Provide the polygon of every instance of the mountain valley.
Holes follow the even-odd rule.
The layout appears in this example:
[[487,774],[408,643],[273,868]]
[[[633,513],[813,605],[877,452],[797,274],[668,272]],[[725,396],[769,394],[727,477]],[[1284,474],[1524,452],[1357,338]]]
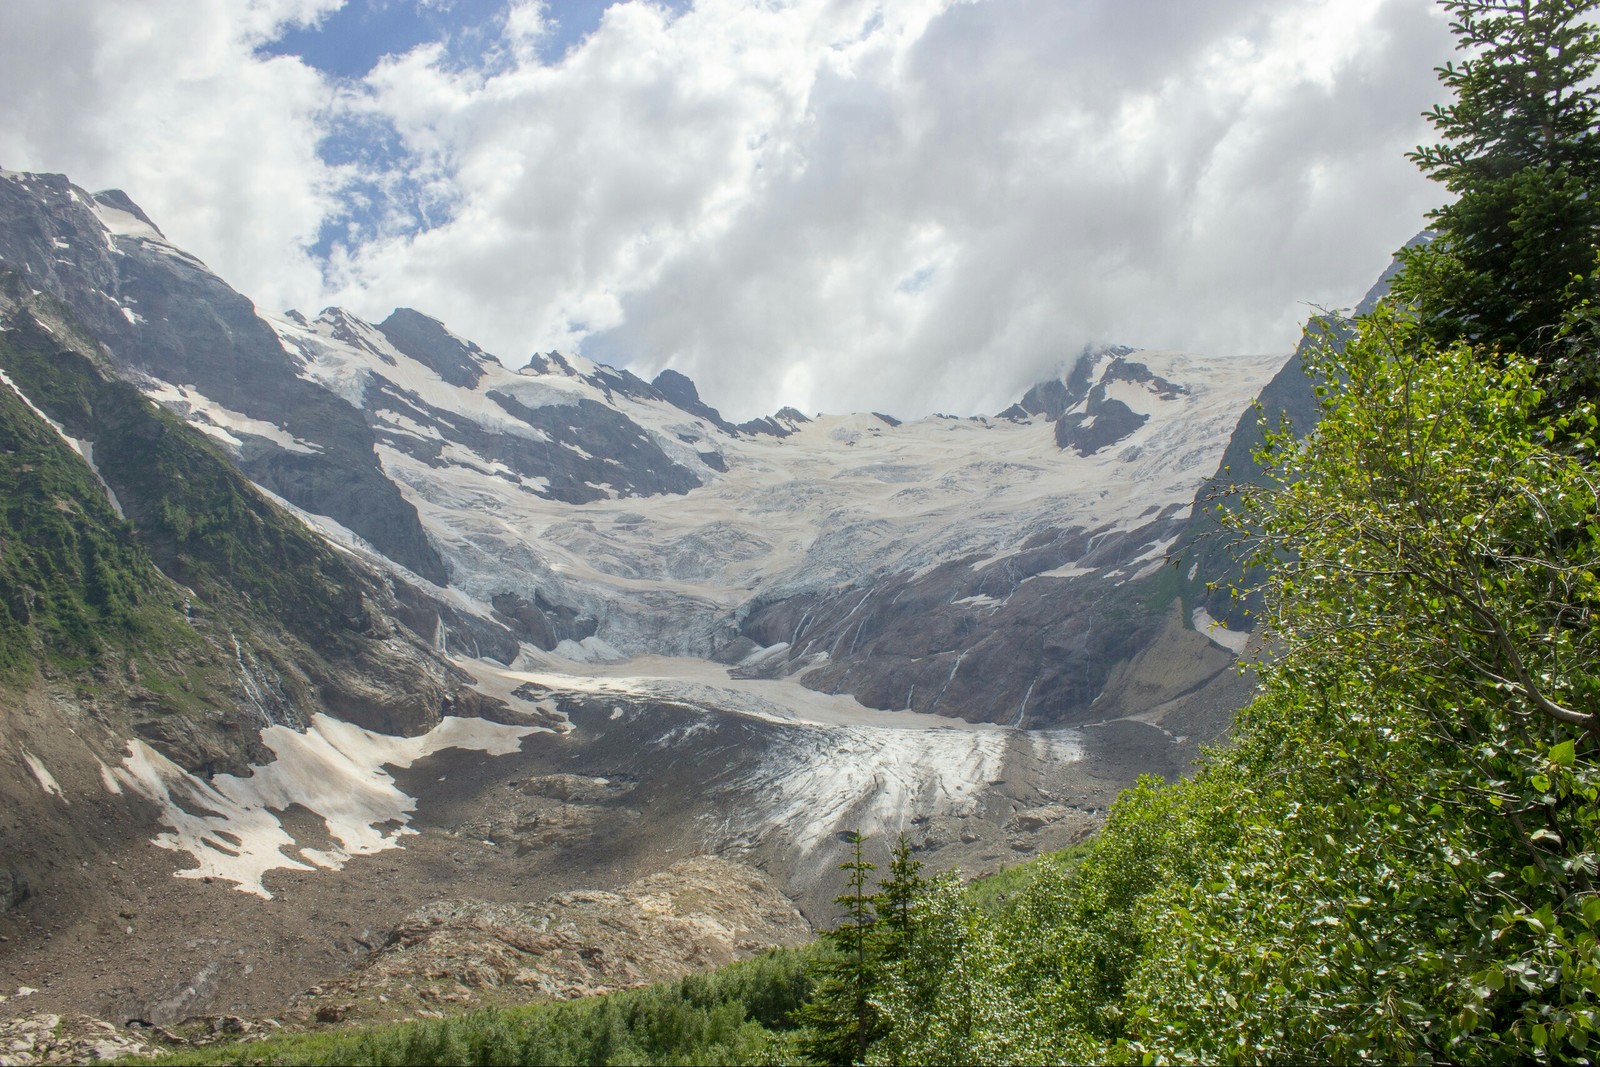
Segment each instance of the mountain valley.
[[1092,833],[1115,794],[1145,772],[1173,778],[1225,730],[1252,687],[1237,668],[1249,629],[1205,588],[1230,576],[1192,543],[1230,441],[1256,424],[1248,405],[1266,385],[1310,391],[1286,353],[1213,362],[1190,354],[1111,348],[1064,354],[1063,371],[993,417],[777,414],[735,426],[673,370],[653,379],[553,351],[512,367],[410,308],[371,324],[342,309],[262,315],[116,191],[90,194],[60,176],[0,172],[0,422],[6,458],[0,730],[0,987],[14,1008],[169,1026],[193,1015],[276,1014],[310,986],[380,973],[383,944],[420,909],[463,897],[508,908],[586,890],[610,894],[688,860],[732,901],[792,900],[797,915],[715,949],[721,960],[832,922],[845,834],[869,834],[874,856],[903,831],[928,866],[981,874]]

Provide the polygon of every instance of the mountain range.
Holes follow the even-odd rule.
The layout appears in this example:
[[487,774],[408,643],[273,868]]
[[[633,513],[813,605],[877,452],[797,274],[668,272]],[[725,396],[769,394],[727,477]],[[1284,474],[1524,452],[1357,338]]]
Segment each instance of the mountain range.
[[1248,698],[1246,619],[1219,593],[1233,567],[1209,518],[1214,493],[1245,476],[1258,393],[1269,409],[1314,418],[1310,384],[1287,353],[1225,359],[1108,346],[1063,354],[1062,371],[992,417],[805,414],[792,408],[736,425],[675,370],[649,380],[569,353],[535,353],[516,367],[409,307],[372,324],[341,308],[262,314],[116,190],[90,194],[59,175],[0,173],[0,799],[0,986],[115,1021],[167,1023],[198,1012],[270,1010],[314,982],[369,964],[375,946],[413,910],[450,895],[508,902],[648,877],[687,857],[715,855],[792,899],[809,922],[827,923],[844,836],[858,829],[882,846],[903,831],[931,866],[979,872],[1082,838],[1138,773],[1178,774]]

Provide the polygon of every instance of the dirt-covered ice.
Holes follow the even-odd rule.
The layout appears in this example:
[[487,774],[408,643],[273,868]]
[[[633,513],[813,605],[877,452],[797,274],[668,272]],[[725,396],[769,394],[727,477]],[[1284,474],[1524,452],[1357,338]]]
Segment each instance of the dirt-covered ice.
[[694,658],[650,656],[619,663],[560,666],[556,657],[528,653],[514,670],[484,659],[465,664],[488,695],[502,696],[529,684],[547,692],[617,699],[614,716],[640,704],[678,706],[706,717],[656,742],[664,747],[684,743],[685,731],[708,728],[710,716],[736,716],[782,727],[764,758],[743,773],[733,790],[746,799],[723,833],[730,839],[756,839],[778,831],[796,846],[802,861],[824,840],[844,830],[893,835],[906,828],[913,817],[957,817],[972,814],[1021,747],[1035,758],[1060,766],[1083,758],[1083,747],[1077,731],[1026,731],[908,711],[887,712],[864,707],[848,694],[826,694],[805,687],[798,678],[768,680],[734,677],[727,667]]

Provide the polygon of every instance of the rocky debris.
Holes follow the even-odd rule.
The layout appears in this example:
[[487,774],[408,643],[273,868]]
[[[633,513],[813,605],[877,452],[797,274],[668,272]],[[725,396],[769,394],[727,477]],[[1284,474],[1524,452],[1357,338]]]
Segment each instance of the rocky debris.
[[511,850],[517,857],[582,844],[619,812],[634,811],[625,801],[636,786],[631,782],[577,774],[562,773],[533,777],[521,783],[510,783],[510,789],[489,806],[442,831],[451,837]]
[[36,1065],[74,1064],[157,1055],[164,1050],[159,1045],[151,1044],[137,1031],[118,1028],[104,1021],[81,1016],[64,1022],[62,1016],[52,1013],[38,1013],[0,1021],[0,1067],[32,1067]]
[[536,777],[523,782],[519,787],[520,792],[529,796],[553,798],[564,802],[589,803],[614,799],[629,792],[631,788],[628,784],[614,782],[606,778],[573,774],[561,773]]
[[[222,959],[213,959],[193,973],[155,992],[114,989],[108,992],[95,1011],[122,1023],[147,1027],[158,1027],[175,1024],[210,1008],[215,1000],[219,984],[229,968]],[[228,944],[217,939],[203,939],[216,942],[210,948],[220,956],[226,950]]]
[[44,1012],[0,1021],[0,1067],[28,1067],[124,1060],[135,1057],[153,1057],[181,1050],[266,1037],[283,1029],[277,1021],[248,1019],[233,1015],[192,1017],[170,1027],[138,1022],[121,1028],[105,1020],[84,1015],[68,1017]]
[[1035,831],[1067,817],[1070,810],[1062,805],[1057,804],[1018,811],[1004,824],[1007,830],[1028,832]]
[[734,961],[774,945],[799,945],[812,937],[809,925],[790,901],[760,872],[744,864],[706,856],[683,861],[616,891],[576,890],[530,904],[506,904],[472,900],[441,901],[414,911],[389,934],[386,944],[352,974],[306,992],[290,1017],[326,1022],[424,1012],[448,1005],[457,1011],[495,1000],[497,992],[528,998],[570,999],[677,978]]

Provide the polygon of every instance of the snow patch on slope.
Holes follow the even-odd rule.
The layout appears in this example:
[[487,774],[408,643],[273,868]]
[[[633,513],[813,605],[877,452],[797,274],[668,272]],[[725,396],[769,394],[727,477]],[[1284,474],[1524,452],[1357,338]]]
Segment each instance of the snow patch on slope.
[[237,450],[243,443],[236,434],[243,434],[270,440],[284,450],[304,454],[320,453],[321,446],[296,437],[276,425],[229,409],[205,396],[192,386],[173,385],[160,380],[151,380],[144,385],[143,391],[151,400],[177,413],[197,429]]
[[69,803],[55,778],[43,763],[31,753],[23,751],[23,760],[43,791],[47,794],[59,798],[65,803]]
[[91,205],[92,209],[109,234],[116,236],[123,236],[163,244],[167,243],[165,237],[153,226],[131,213],[95,200]]
[[[411,738],[381,735],[319,713],[304,734],[280,725],[261,730],[262,742],[277,756],[273,762],[253,768],[250,777],[218,775],[208,782],[189,773],[141,741],[129,741],[125,759],[103,783],[114,793],[113,782],[160,805],[162,821],[172,829],[153,840],[160,847],[189,854],[198,865],[176,873],[187,878],[215,878],[234,883],[238,890],[271,899],[261,879],[270,870],[340,869],[352,857],[400,847],[399,837],[416,832],[408,826],[417,801],[400,790],[384,767],[406,768],[428,755],[452,747],[501,756],[517,750],[523,737],[546,728],[504,725],[483,720],[448,717],[428,733]],[[321,817],[336,847],[317,849],[301,847],[284,828],[278,814],[296,803]],[[288,854],[297,851],[306,863]]]
[[1194,629],[1202,633],[1215,644],[1237,655],[1243,655],[1251,637],[1250,633],[1230,630],[1211,617],[1205,607],[1196,607],[1191,614],[1191,621]]

